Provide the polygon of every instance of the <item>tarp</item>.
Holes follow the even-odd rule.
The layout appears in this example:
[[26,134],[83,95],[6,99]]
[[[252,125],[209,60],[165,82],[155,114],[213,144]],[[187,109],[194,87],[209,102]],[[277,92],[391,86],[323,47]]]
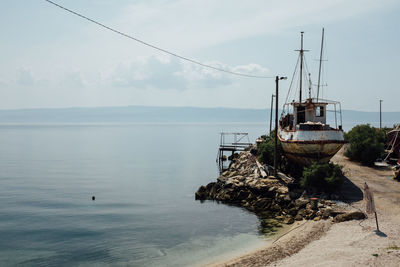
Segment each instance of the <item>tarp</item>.
[[376,212],[375,206],[373,193],[365,181],[364,188],[364,199],[366,203],[366,212],[370,214]]

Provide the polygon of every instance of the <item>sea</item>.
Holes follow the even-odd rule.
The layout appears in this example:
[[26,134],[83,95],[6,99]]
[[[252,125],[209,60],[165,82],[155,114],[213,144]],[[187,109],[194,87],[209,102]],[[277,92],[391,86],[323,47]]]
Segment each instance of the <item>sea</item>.
[[260,221],[255,215],[241,208],[210,201],[195,201],[194,194],[200,185],[205,185],[219,177],[216,162],[217,150],[220,140],[220,132],[249,132],[249,141],[254,142],[257,137],[267,132],[267,125],[263,123],[214,123],[133,123],[129,124],[20,124],[0,125],[0,266],[197,266],[223,260],[266,244],[272,237],[260,233]]

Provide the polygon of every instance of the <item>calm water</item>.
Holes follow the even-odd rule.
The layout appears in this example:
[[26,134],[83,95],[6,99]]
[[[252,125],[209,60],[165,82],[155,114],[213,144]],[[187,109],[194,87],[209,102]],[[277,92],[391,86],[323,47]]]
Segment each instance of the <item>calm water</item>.
[[[160,124],[139,124],[135,125],[94,125],[0,126],[0,265],[53,266],[89,265],[156,266],[183,266],[201,264],[213,259],[265,242],[265,238],[258,233],[258,218],[242,209],[219,204],[209,201],[202,203],[194,200],[194,193],[200,185],[206,184],[218,177],[215,161],[220,130],[249,132],[252,143],[258,135],[265,134],[267,126],[262,124],[237,125],[233,124],[178,124],[174,125]],[[97,200],[90,200],[94,194]]]

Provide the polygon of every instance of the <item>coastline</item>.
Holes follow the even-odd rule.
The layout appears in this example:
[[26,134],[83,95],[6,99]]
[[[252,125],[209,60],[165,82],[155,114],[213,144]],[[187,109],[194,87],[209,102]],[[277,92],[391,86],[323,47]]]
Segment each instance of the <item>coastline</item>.
[[[227,261],[206,265],[211,267],[220,266],[358,266],[362,265],[371,266],[397,266],[400,261],[400,230],[398,226],[400,222],[400,183],[389,178],[391,170],[365,167],[353,162],[348,161],[343,155],[343,148],[331,161],[343,166],[344,172],[347,178],[359,188],[366,181],[374,192],[381,233],[376,231],[375,218],[371,216],[364,220],[360,221],[355,220],[338,223],[333,223],[329,221],[303,221],[297,222],[298,226],[292,226],[290,230],[275,242],[253,252],[233,258]],[[352,203],[355,208],[363,209],[363,200]]]
[[324,221],[314,222],[316,221],[299,221],[301,222],[296,222],[275,235],[271,241],[260,247],[249,252],[240,253],[239,255],[235,255],[231,258],[224,261],[217,261],[203,266],[211,267],[226,266],[264,266],[267,264],[272,263],[287,257],[289,252],[286,248],[290,247],[292,252],[298,251],[321,234],[323,234],[330,227],[331,223]]
[[195,263],[190,266],[197,267],[203,267],[207,266],[211,267],[218,266],[224,266],[224,264],[238,258],[253,254],[255,252],[260,251],[270,246],[279,239],[286,235],[294,229],[297,225],[301,225],[301,223],[295,223],[292,225],[283,225],[278,231],[273,234],[269,236],[260,236],[259,242],[255,242],[248,245],[240,250],[236,250],[229,253],[225,253],[222,255],[205,260],[204,261]]

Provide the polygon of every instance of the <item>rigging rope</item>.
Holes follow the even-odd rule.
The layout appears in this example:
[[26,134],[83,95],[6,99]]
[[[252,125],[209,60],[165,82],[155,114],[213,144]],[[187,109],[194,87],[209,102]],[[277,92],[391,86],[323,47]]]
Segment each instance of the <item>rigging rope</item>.
[[57,7],[86,20],[113,32],[140,43],[142,44],[170,55],[203,67],[212,69],[230,74],[240,76],[254,78],[262,78],[266,79],[275,78],[275,76],[264,76],[247,74],[235,72],[205,64],[193,59],[188,58],[162,48],[156,46],[141,40],[132,36],[110,27],[95,20],[85,16],[79,13],[69,9],[54,2],[49,0],[43,0]]
[[300,55],[299,55],[296,63],[294,72],[293,73],[290,85],[288,91],[285,101],[285,103],[287,103],[290,93],[293,83],[295,75],[297,71],[297,67],[300,59]]

